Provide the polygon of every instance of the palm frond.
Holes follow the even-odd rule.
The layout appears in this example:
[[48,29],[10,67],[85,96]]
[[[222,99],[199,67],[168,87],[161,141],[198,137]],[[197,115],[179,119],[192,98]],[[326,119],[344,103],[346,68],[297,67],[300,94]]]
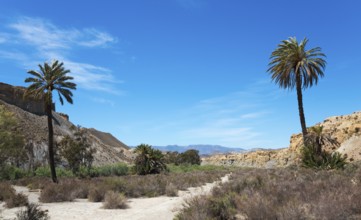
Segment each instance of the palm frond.
[[272,52],[269,63],[267,73],[268,71],[271,75],[272,80],[282,88],[294,89],[296,85],[297,76],[300,75],[300,79],[302,79],[301,86],[302,84],[303,89],[310,87],[317,83],[319,78],[324,76],[324,70],[326,65],[326,61],[322,58],[326,57],[321,51],[321,47],[316,47],[309,50],[305,50],[309,39],[305,38],[298,44],[296,37],[290,37],[289,39],[281,41],[276,50]]
[[31,69],[28,73],[36,78],[30,77],[25,79],[25,82],[32,83],[27,89],[26,94],[30,95],[37,97],[43,97],[47,103],[52,102],[52,91],[57,90],[60,102],[63,104],[64,98],[70,103],[72,104],[73,102],[72,98],[73,94],[70,90],[75,90],[77,85],[69,80],[73,80],[73,77],[66,75],[71,71],[64,69],[63,64],[56,60],[49,65],[46,61],[43,65],[39,65],[40,72],[35,71]]

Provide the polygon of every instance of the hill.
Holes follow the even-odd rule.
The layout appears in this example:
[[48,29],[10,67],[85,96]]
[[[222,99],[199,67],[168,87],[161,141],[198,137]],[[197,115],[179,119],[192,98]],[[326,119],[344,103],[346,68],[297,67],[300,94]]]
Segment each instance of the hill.
[[[47,118],[41,101],[32,99],[24,99],[23,95],[26,89],[22,87],[14,87],[8,84],[0,83],[0,105],[4,106],[6,110],[13,113],[18,122],[18,129],[25,138],[25,146],[30,157],[30,165],[39,164],[47,164],[47,137],[48,133],[47,126]],[[127,146],[108,133],[101,132],[94,129],[89,129],[83,128],[86,130],[85,135],[90,142],[92,148],[96,149],[96,152],[94,156],[94,165],[104,165],[119,162],[124,162],[128,163],[132,161],[132,154]],[[73,136],[76,130],[76,126],[70,121],[68,116],[64,114],[53,111],[54,137],[55,141],[59,142],[65,135]]]

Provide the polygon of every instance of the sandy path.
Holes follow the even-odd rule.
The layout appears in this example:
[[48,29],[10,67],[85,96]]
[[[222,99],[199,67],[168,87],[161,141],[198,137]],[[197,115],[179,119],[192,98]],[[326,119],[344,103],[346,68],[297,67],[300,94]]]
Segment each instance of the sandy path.
[[[31,192],[25,187],[14,186],[17,192],[21,192],[28,196],[30,202],[34,202],[40,204],[42,210],[49,210],[50,220],[62,220],[66,219],[79,220],[87,220],[91,219],[98,220],[111,220],[115,219],[138,220],[169,220],[173,219],[186,200],[192,197],[200,195],[209,194],[212,188],[221,183],[228,182],[230,174],[225,175],[221,180],[212,183],[208,183],[200,187],[194,187],[190,188],[186,191],[179,191],[178,197],[166,197],[166,196],[151,198],[136,198],[128,200],[129,208],[124,210],[108,210],[102,209],[102,203],[95,203],[89,202],[85,199],[77,199],[73,202],[53,203],[39,203],[38,198],[39,198],[40,192]],[[16,216],[16,212],[21,208],[6,209],[3,207],[4,203],[0,203],[0,219],[14,219]]]

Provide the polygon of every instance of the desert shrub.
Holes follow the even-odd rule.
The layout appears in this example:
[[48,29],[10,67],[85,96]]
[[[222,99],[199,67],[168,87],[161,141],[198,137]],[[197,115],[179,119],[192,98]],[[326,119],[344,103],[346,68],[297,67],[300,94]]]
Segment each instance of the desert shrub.
[[194,171],[196,172],[180,173],[173,173],[150,175],[140,176],[136,175],[116,177],[100,177],[92,179],[92,186],[90,186],[89,191],[88,200],[97,202],[105,200],[104,199],[105,192],[112,191],[124,194],[127,198],[148,197],[152,197],[164,195],[174,195],[179,190],[184,190],[190,187],[200,186],[208,182],[212,182],[225,175],[226,171],[219,171],[213,172],[209,171]]
[[91,148],[90,142],[87,139],[85,134],[86,130],[79,128],[74,134],[74,139],[69,136],[65,136],[59,144],[59,151],[60,155],[66,159],[69,167],[75,175],[78,173],[81,166],[85,167],[90,169],[93,161],[93,154],[95,153],[95,149]]
[[16,207],[25,206],[27,203],[28,205],[28,197],[21,193],[14,193],[16,194],[11,194],[13,195],[5,200],[6,206],[8,208],[12,208]]
[[176,186],[172,183],[168,183],[170,184],[167,184],[165,190],[165,194],[170,197],[174,197],[178,196],[178,190]]
[[16,180],[12,181],[13,184],[16,185],[28,187],[28,188],[33,190],[36,189],[42,189],[51,182],[48,178],[44,177],[40,177],[34,176],[33,177],[29,177]]
[[15,189],[9,184],[4,182],[0,182],[0,201],[4,201],[14,196],[16,193]]
[[103,208],[108,209],[124,209],[128,207],[126,198],[123,194],[114,192],[115,191],[107,191],[105,195],[103,204]]
[[201,160],[199,155],[199,151],[197,150],[191,149],[179,154],[177,162],[180,164],[186,164],[199,165],[201,164]]
[[167,171],[167,167],[164,161],[164,156],[161,151],[153,148],[149,145],[142,144],[138,146],[137,146],[134,152],[138,154],[136,158],[135,159],[135,164],[134,168],[135,172],[139,175],[156,174],[158,174],[162,172]]
[[44,188],[41,192],[39,199],[39,201],[46,203],[62,202],[67,201],[72,201],[75,199],[76,195],[76,191],[77,187],[75,187],[74,183],[69,182],[65,183],[55,184],[51,183],[44,187]]
[[47,211],[48,210],[44,211],[40,209],[39,205],[38,205],[34,203],[28,203],[26,206],[25,210],[20,210],[20,211],[16,213],[17,219],[18,220],[48,220],[49,218]]
[[100,187],[93,187],[89,189],[88,200],[91,202],[100,202],[104,200],[105,194],[107,189]]
[[346,161],[347,157],[346,155],[342,156],[339,152],[336,152],[330,153],[324,150],[318,151],[315,147],[311,146],[304,146],[302,150],[301,157],[302,155],[302,162],[303,166],[310,168],[323,169],[343,169],[345,166],[347,162]]
[[325,170],[316,171],[309,169],[300,168],[284,169],[246,169],[235,172],[231,176],[230,181],[213,190],[211,196],[204,196],[200,199],[194,199],[188,203],[178,215],[178,219],[185,219],[189,220],[198,219],[250,219],[358,219],[361,214],[361,168],[353,168],[347,171],[340,170],[324,171]]
[[187,202],[182,206],[184,206],[180,213],[179,212],[175,218],[177,220],[194,220],[215,219],[217,218],[211,218],[209,212],[209,203],[206,196],[197,196],[185,201]]
[[228,220],[234,218],[234,216],[236,212],[235,207],[236,209],[236,205],[233,196],[233,194],[226,194],[226,195],[219,197],[213,197],[209,199],[209,205],[210,209],[209,210],[210,214],[220,220]]
[[7,208],[10,208],[22,206],[26,205],[28,202],[28,201],[27,197],[23,194],[21,193],[17,194],[15,190],[10,184],[2,182],[0,182],[0,201],[4,201]]

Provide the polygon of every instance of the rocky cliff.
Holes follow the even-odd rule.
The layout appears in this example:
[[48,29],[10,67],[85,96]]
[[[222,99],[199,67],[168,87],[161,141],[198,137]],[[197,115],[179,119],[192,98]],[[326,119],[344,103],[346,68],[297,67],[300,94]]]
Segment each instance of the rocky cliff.
[[[302,147],[302,134],[293,134],[290,139],[290,144],[288,148],[275,150],[262,150],[246,153],[234,154],[216,155],[202,159],[202,164],[232,165],[250,167],[264,167],[268,168],[277,167],[283,167],[299,163],[300,159],[300,151]],[[349,161],[356,161],[361,160],[361,112],[356,112],[350,115],[330,117],[321,123],[315,124],[318,126],[323,126],[323,133],[330,134],[331,137],[339,142],[340,146],[338,149],[334,148],[328,148],[327,151],[337,151],[343,154],[347,154]]]
[[16,87],[8,84],[2,83],[0,81],[0,99],[9,104],[14,105],[26,111],[39,115],[45,115],[45,106],[43,101],[30,96],[31,97],[24,98],[25,88],[23,87]]
[[[25,146],[31,159],[31,165],[40,165],[47,164],[47,145],[48,139],[47,118],[44,114],[43,108],[44,106],[41,101],[31,99],[29,100],[23,99],[24,88],[20,87],[13,87],[6,84],[0,83],[0,105],[5,106],[6,110],[12,112],[17,119],[19,126],[18,130],[25,138],[26,146]],[[96,152],[94,156],[94,165],[104,165],[119,162],[124,162],[128,163],[132,161],[133,154],[132,154],[127,146],[108,133],[101,132],[94,129],[85,129],[88,140],[90,140],[92,148],[96,149]],[[65,114],[53,113],[54,135],[55,141],[59,142],[65,135],[73,136],[73,135],[77,128],[68,119]]]

